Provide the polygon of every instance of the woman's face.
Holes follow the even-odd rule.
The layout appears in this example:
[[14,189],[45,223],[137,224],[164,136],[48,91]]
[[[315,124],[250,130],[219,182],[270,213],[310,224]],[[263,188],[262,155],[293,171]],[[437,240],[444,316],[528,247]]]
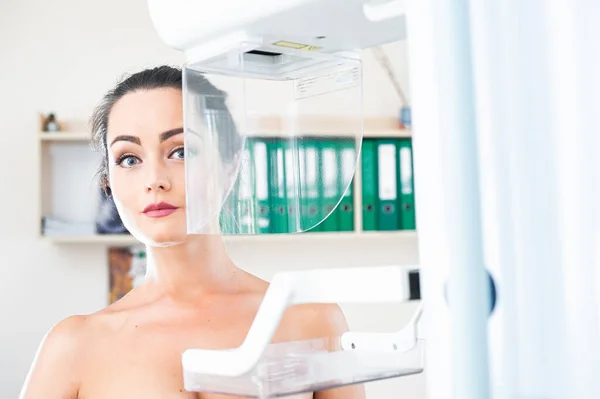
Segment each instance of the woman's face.
[[166,245],[184,242],[186,238],[186,210],[182,94],[180,90],[170,88],[135,91],[124,96],[115,103],[109,117],[107,129],[107,141],[109,161],[109,182],[112,194],[123,222],[131,233],[147,244]]

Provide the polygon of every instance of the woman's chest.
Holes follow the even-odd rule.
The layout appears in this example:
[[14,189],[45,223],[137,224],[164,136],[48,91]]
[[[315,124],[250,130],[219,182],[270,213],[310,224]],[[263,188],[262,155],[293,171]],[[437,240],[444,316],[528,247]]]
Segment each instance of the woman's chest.
[[[181,356],[185,350],[193,348],[224,349],[237,347],[243,342],[251,321],[242,319],[236,320],[205,320],[201,323],[177,323],[148,326],[139,325],[125,326],[121,330],[98,339],[91,343],[85,356],[80,395],[80,399],[130,398],[159,399],[228,399],[233,397],[206,393],[199,394],[187,392],[184,388]],[[307,399],[312,397],[312,393],[294,397],[295,398]]]

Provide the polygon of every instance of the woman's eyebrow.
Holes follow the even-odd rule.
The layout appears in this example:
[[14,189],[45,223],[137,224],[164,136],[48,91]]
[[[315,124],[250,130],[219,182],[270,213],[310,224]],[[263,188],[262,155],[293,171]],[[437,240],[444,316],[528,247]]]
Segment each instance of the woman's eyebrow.
[[[160,134],[160,142],[164,142],[173,136],[183,133],[184,131],[183,127],[175,128],[164,132]],[[119,135],[111,142],[110,146],[114,145],[117,141],[125,141],[134,143],[141,146],[141,142],[138,137],[129,135]]]
[[116,142],[121,141],[125,141],[134,143],[138,145],[141,145],[141,142],[139,138],[135,136],[125,135],[121,135],[116,137],[115,138],[111,143],[110,146],[114,145]]
[[183,127],[179,127],[179,128],[172,129],[164,132],[160,134],[160,141],[161,143],[167,140],[173,136],[183,133],[184,131]]

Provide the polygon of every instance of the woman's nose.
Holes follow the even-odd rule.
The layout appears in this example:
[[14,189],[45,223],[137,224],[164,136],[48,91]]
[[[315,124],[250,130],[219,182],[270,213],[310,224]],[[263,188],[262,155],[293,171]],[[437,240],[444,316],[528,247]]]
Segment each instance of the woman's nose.
[[170,181],[166,178],[157,178],[147,185],[147,191],[149,192],[153,191],[157,192],[162,191],[166,191],[170,190],[171,186]]

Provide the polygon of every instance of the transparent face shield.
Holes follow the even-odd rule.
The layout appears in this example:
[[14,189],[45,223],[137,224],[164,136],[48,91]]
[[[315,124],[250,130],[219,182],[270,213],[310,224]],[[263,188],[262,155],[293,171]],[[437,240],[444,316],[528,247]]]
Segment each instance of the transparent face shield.
[[[327,219],[337,217],[336,210],[345,193],[350,190],[362,138],[362,111],[361,62],[357,59],[313,53],[280,47],[248,50],[255,47],[243,45],[228,53],[186,66],[184,70],[184,104],[186,155],[187,229],[189,234],[253,235],[307,232],[316,229]],[[350,203],[342,211],[352,212]]]

